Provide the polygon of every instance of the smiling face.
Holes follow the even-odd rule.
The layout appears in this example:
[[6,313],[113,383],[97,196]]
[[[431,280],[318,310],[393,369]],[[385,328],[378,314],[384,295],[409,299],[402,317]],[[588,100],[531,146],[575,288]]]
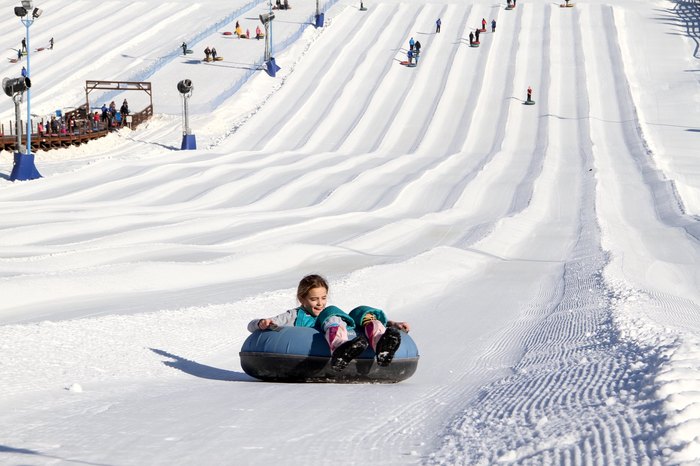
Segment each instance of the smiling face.
[[309,290],[304,297],[300,297],[299,300],[302,307],[314,316],[318,316],[326,306],[328,290],[323,287],[316,287]]

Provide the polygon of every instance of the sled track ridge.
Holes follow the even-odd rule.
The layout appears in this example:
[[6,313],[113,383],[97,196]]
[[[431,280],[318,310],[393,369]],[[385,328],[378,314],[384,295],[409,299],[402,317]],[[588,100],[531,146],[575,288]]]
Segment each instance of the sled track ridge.
[[[552,312],[523,340],[523,355],[512,367],[513,375],[484,386],[469,408],[450,425],[442,448],[425,459],[426,464],[493,464],[501,461],[510,464],[596,464],[614,457],[622,464],[661,464],[659,438],[664,419],[661,404],[648,389],[647,376],[656,372],[665,359],[658,348],[642,347],[632,340],[623,340],[613,320],[612,307],[617,294],[604,280],[602,272],[609,259],[600,246],[600,234],[595,211],[595,181],[590,177],[582,181],[579,214],[578,239],[564,266],[563,292]],[[592,142],[587,120],[578,123],[579,141],[584,147],[580,154],[581,171],[592,163]],[[573,23],[577,56],[582,56],[581,24],[577,16]],[[578,96],[578,114],[588,114],[587,96]],[[578,65],[577,75],[585,81],[585,71]],[[592,64],[576,59],[576,63]]]
[[[335,48],[315,46],[308,50],[312,57],[307,56],[300,66],[313,60],[314,67],[308,67],[313,71],[305,73],[303,82],[299,80],[298,76],[292,75],[285,81],[285,86],[293,86],[297,92],[285,92],[281,95],[273,96],[273,101],[262,108],[255,120],[254,128],[246,128],[245,137],[236,143],[241,150],[260,150],[266,147],[269,141],[274,139],[277,134],[294,121],[294,113],[303,105],[305,97],[316,87],[317,83],[322,82],[327,70],[339,59],[340,54],[335,54]],[[330,36],[327,40],[340,35],[349,35],[351,31],[357,29],[363,18],[358,15],[347,15],[342,15],[334,22],[334,26],[326,34]],[[278,125],[282,123],[282,128]]]
[[365,50],[376,43],[383,30],[383,24],[387,17],[395,18],[398,5],[384,5],[380,4],[366,20],[359,23],[354,35],[343,43],[343,47],[334,54],[334,60],[326,67],[320,66],[326,70],[319,81],[313,82],[313,91],[310,96],[295,109],[296,114],[307,115],[304,117],[290,118],[285,126],[275,132],[275,140],[286,149],[300,150],[307,145],[310,138],[326,120],[334,109],[341,93],[348,84],[352,82],[356,75],[359,67],[365,58],[364,54],[357,53],[358,50]]
[[613,67],[616,71],[618,96],[620,107],[625,113],[622,117],[624,121],[626,142],[634,159],[652,194],[660,219],[670,226],[675,226],[683,228],[687,234],[696,240],[700,242],[700,223],[697,216],[689,215],[685,211],[682,200],[676,188],[673,180],[668,179],[656,165],[654,160],[655,156],[647,141],[627,76],[620,46],[620,37],[622,33],[616,25],[613,9],[609,6],[604,9],[602,20],[615,32],[616,40],[610,44],[609,53]]
[[[320,136],[316,133],[312,137],[321,141],[315,141],[314,151],[344,152],[343,147],[350,136],[365,116],[383,82],[392,66],[395,66],[392,50],[383,50],[373,47],[353,72],[354,80],[349,80],[349,85],[345,86],[339,100],[335,105],[342,106],[345,101],[349,100],[353,104],[347,103],[341,116],[339,111],[331,115],[330,123],[323,123],[329,127],[325,133],[321,132]],[[397,13],[392,16],[393,21],[381,30],[381,39],[377,39],[377,43],[388,43],[392,37],[397,36],[402,38],[409,34],[411,25],[401,22],[398,18],[408,14],[404,4],[402,9],[397,9]],[[344,127],[343,133],[339,138],[333,130],[334,125]],[[357,86],[362,90],[369,88],[370,90],[364,94],[357,89]],[[362,99],[360,104],[358,106],[358,99]],[[395,48],[401,47],[398,43]],[[350,113],[354,111],[354,116]]]

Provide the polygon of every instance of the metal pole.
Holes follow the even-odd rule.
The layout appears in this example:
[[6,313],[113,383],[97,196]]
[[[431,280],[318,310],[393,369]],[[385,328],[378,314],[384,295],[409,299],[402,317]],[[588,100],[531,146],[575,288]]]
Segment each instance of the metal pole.
[[[30,106],[31,90],[29,87],[26,92],[27,92],[27,139],[26,149],[25,154],[31,154],[31,111]],[[22,21],[26,27],[26,42],[27,56],[26,77],[30,79],[30,35],[29,28],[33,22],[33,19],[22,19]],[[29,12],[28,11],[27,16],[33,13]]]
[[184,125],[184,134],[188,135],[191,134],[190,128],[189,125],[189,120],[188,101],[189,95],[185,94],[182,95],[183,99],[183,103]]
[[[269,21],[269,35],[270,43],[269,58],[273,58],[272,35],[272,20]],[[272,0],[270,0],[269,3],[269,14],[272,15]]]
[[17,153],[20,153],[21,149],[21,138],[22,130],[20,110],[20,104],[22,100],[22,93],[18,93],[13,96],[13,101],[15,105],[16,130],[17,136]]

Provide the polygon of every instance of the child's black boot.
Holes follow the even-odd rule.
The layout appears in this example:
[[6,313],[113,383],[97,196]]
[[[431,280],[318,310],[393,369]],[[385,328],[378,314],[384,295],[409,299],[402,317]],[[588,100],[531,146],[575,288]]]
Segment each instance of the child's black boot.
[[376,358],[378,366],[386,366],[390,364],[393,359],[395,353],[399,348],[401,341],[401,336],[400,331],[392,327],[388,327],[377,343],[376,351]]
[[338,372],[344,370],[351,361],[363,353],[368,346],[368,342],[364,335],[360,335],[353,339],[347,341],[342,344],[332,353],[331,364],[332,369]]

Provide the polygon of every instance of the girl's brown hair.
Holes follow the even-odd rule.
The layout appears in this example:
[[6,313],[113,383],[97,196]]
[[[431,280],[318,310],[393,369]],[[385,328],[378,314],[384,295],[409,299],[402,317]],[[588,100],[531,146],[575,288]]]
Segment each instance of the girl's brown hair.
[[298,286],[297,293],[297,298],[300,300],[306,297],[310,290],[314,288],[325,288],[327,292],[329,288],[327,281],[320,275],[313,274],[303,277]]

